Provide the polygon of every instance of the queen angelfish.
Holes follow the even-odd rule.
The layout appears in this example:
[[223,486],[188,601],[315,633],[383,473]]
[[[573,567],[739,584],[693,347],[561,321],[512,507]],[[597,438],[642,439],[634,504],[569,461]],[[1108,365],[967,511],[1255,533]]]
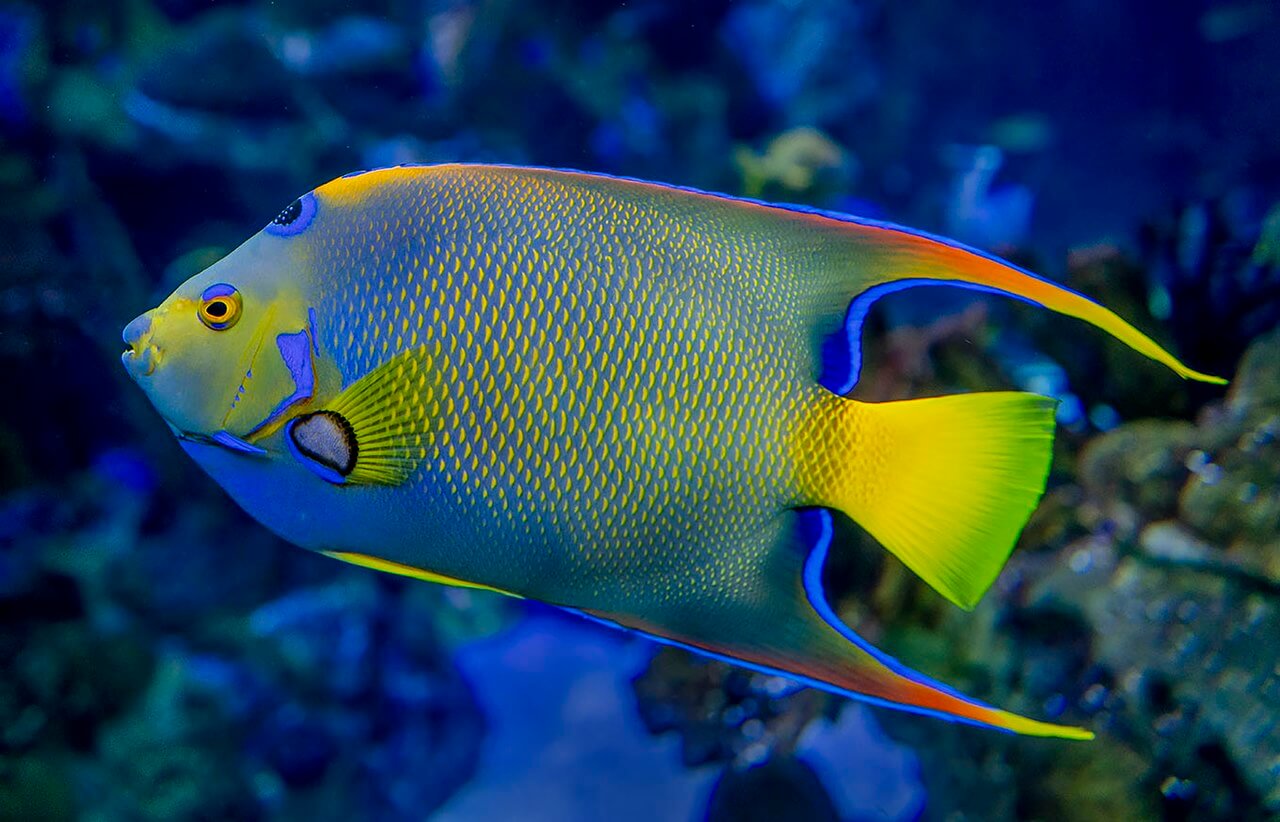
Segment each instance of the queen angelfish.
[[[908,669],[874,648],[838,620],[821,587],[834,514],[849,517],[952,604],[971,609],[993,582],[1043,491],[1051,457],[1055,402],[1032,394],[1000,391],[871,404],[846,398],[860,371],[860,324],[875,297],[909,286],[942,283],[1010,295],[1088,321],[1186,378],[1222,382],[1188,368],[1105,306],[980,252],[924,233],[844,215],[585,173],[531,168],[445,165],[368,171],[336,179],[293,202],[261,232],[126,326],[124,364],[188,452],[250,515],[293,544],[384,571],[539,600],[670,643],[844,695],[1020,733],[1088,739],[1088,731],[1028,719],[980,703]],[[840,373],[832,372],[833,339],[843,348]]]

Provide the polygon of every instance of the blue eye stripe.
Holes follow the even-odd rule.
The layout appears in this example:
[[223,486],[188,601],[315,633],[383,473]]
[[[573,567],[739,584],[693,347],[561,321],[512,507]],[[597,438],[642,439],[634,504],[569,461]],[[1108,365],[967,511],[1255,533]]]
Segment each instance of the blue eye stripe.
[[204,302],[219,297],[233,297],[238,293],[235,287],[225,283],[218,283],[208,287],[202,292],[201,298]]

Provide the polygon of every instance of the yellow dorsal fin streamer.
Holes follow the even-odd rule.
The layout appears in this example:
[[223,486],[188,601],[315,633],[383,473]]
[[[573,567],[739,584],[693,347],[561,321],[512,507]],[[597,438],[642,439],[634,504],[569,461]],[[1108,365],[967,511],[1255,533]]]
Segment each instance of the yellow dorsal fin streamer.
[[1083,320],[1110,334],[1136,351],[1168,367],[1183,378],[1214,384],[1227,384],[1226,379],[1197,371],[1187,366],[1145,334],[1107,308],[1080,294],[1024,271],[1004,261],[941,239],[891,226],[853,222],[847,227],[856,240],[858,267],[871,273],[864,288],[906,280],[950,281],[978,286],[1025,299],[1057,312]]

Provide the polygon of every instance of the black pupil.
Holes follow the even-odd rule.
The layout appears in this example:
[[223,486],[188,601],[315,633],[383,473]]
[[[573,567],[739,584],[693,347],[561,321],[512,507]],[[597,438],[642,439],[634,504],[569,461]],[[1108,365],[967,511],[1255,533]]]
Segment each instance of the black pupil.
[[273,221],[273,223],[282,226],[287,226],[296,220],[300,215],[302,209],[302,205],[300,199],[294,201],[281,212]]
[[219,318],[224,317],[228,311],[228,307],[225,301],[217,300],[209,304],[206,309],[207,314],[212,317]]

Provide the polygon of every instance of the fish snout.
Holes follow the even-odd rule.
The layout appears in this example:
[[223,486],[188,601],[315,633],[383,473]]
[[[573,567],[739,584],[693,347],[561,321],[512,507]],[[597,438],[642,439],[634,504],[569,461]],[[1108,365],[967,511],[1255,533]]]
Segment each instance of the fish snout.
[[124,366],[135,379],[151,375],[159,361],[159,352],[152,339],[152,311],[139,316],[126,325],[122,334],[123,341],[129,348],[122,353],[122,362]]

